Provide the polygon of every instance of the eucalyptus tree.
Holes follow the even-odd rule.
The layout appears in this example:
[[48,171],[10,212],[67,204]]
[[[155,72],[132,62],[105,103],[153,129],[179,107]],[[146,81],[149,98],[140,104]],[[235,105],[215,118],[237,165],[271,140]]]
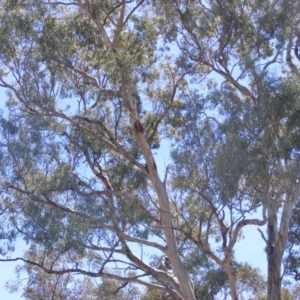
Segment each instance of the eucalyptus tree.
[[[0,23],[0,86],[6,89],[8,101],[1,118],[1,244],[2,260],[20,260],[39,268],[48,274],[59,276],[77,274],[120,284],[120,288],[129,284],[138,284],[171,299],[196,299],[204,278],[200,271],[206,266],[201,256],[205,256],[214,269],[226,273],[229,281],[231,298],[237,300],[243,285],[234,263],[234,248],[244,226],[268,224],[267,246],[269,299],[279,299],[281,283],[281,262],[292,212],[300,192],[298,176],[299,131],[299,71],[292,50],[299,46],[299,1],[216,1],[76,0],[72,1],[40,0],[5,0],[1,2]],[[172,144],[172,164],[164,170],[161,162],[154,156],[164,138]],[[29,247],[24,257],[9,258],[15,242],[22,237]],[[286,64],[285,72],[270,73],[273,65],[278,67],[278,63]],[[263,210],[260,220],[248,215],[259,208]],[[222,84],[212,80],[216,74],[226,81]],[[155,259],[145,259],[144,252],[154,253]],[[202,95],[197,89],[207,89]]]
[[[3,235],[11,240],[21,235],[29,245],[39,245],[42,255],[16,258],[40,267],[49,274],[79,273],[93,277],[110,278],[125,282],[133,282],[167,292],[175,299],[195,299],[191,282],[179,256],[173,228],[170,204],[165,185],[159,176],[153,149],[158,148],[162,133],[160,125],[166,114],[176,106],[176,100],[185,90],[185,75],[176,64],[166,58],[159,59],[158,43],[160,35],[157,24],[166,22],[162,18],[153,16],[146,1],[1,1],[1,66],[0,85],[8,90],[7,112],[1,122],[3,133],[1,141],[2,203],[2,212]],[[162,256],[167,256],[174,270],[174,274],[152,266],[133,251],[140,245],[154,249]],[[51,263],[46,259],[54,248],[56,253]],[[159,284],[152,284],[146,279],[151,275]],[[114,269],[123,270],[122,274],[109,272],[116,263]],[[87,251],[102,253],[87,258]],[[137,272],[135,276],[126,276],[129,269]],[[92,271],[89,265],[98,265],[97,271]],[[2,255],[10,249],[2,247]]]
[[[183,216],[178,230],[187,236],[206,254],[219,265],[225,269],[230,281],[232,298],[238,298],[236,274],[233,267],[234,247],[240,236],[242,227],[249,225],[263,225],[267,222],[269,235],[267,239],[259,228],[266,243],[266,249],[269,265],[269,285],[274,273],[274,267],[278,268],[278,276],[281,277],[281,264],[289,229],[287,222],[291,221],[296,224],[291,218],[292,209],[299,197],[298,179],[299,175],[299,151],[297,126],[291,121],[298,119],[288,107],[299,107],[300,86],[297,79],[291,78],[282,82],[271,81],[272,89],[277,90],[276,97],[269,96],[272,101],[272,105],[264,104],[259,110],[249,102],[242,102],[232,87],[226,85],[220,90],[214,90],[205,97],[205,102],[212,108],[210,117],[203,113],[203,109],[196,108],[200,101],[185,102],[187,114],[181,118],[185,124],[184,130],[177,133],[178,142],[172,153],[175,164],[171,171],[174,191],[180,191]],[[279,180],[290,189],[278,192],[276,188]],[[260,220],[251,216],[256,210],[261,210],[263,215]],[[271,222],[270,213],[271,208],[275,209],[274,215],[275,221]],[[281,216],[279,231],[277,233],[277,220]],[[279,123],[282,119],[289,120],[285,125]],[[276,228],[274,236],[270,236],[272,228]],[[274,201],[274,195],[284,197]],[[213,115],[217,109],[219,120]],[[292,197],[286,202],[286,196]],[[279,207],[273,208],[275,202]],[[224,254],[221,259],[220,252]]]
[[[184,186],[190,203],[194,204],[200,201],[208,205],[207,214],[200,219],[195,212],[195,221],[186,225],[191,233],[197,223],[201,226],[206,221],[206,231],[211,228],[212,222],[216,222],[222,242],[221,248],[224,254],[224,260],[219,260],[207,245],[207,239],[198,237],[199,247],[213,259],[225,268],[231,281],[232,299],[238,299],[235,289],[235,276],[230,266],[231,252],[241,227],[250,224],[262,225],[267,221],[267,237],[261,232],[266,244],[266,250],[268,262],[268,299],[280,299],[281,265],[293,209],[300,195],[299,170],[299,123],[299,44],[299,1],[240,1],[175,1],[171,4],[167,1],[160,1],[157,10],[171,20],[164,35],[171,40],[175,38],[181,53],[181,58],[186,68],[207,67],[210,71],[211,77],[218,76],[223,82],[221,86],[208,85],[208,95],[201,101],[190,98],[190,112],[182,116],[184,127],[178,121],[178,126],[184,128],[178,136],[179,145],[173,154],[174,160],[181,162],[175,166],[174,177],[179,184],[179,190]],[[261,205],[263,217],[259,220],[250,218],[248,212],[255,210]],[[210,110],[210,114],[204,109],[205,105]],[[200,116],[206,111],[207,117]]]

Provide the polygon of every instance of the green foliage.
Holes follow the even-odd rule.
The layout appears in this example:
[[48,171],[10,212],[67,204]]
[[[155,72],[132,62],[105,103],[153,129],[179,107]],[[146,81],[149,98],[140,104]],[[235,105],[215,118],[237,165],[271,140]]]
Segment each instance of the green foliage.
[[[299,34],[299,1],[186,1],[122,1],[78,0],[70,1],[5,0],[0,5],[0,87],[7,91],[7,100],[0,117],[0,186],[1,190],[0,213],[0,253],[3,260],[8,260],[16,242],[24,242],[26,263],[23,269],[30,277],[22,295],[27,299],[40,299],[40,295],[54,299],[160,299],[183,298],[194,293],[197,299],[224,298],[230,293],[233,298],[264,297],[265,283],[258,270],[234,260],[234,246],[243,237],[242,228],[247,225],[263,225],[267,220],[253,219],[252,214],[262,208],[267,210],[267,216],[280,221],[280,215],[294,208],[288,206],[298,186],[300,143],[300,77],[296,59],[292,56]],[[290,222],[286,263],[288,275],[299,276],[298,205]],[[165,171],[159,156],[168,151],[168,166]],[[167,256],[170,261],[170,267],[160,265],[160,258]],[[285,244],[283,223],[277,223]],[[146,288],[145,292],[138,288],[138,283]]]

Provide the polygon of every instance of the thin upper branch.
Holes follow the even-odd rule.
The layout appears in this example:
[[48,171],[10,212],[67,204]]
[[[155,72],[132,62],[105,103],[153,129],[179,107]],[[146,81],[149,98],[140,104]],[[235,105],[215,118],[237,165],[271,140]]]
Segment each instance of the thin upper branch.
[[87,271],[80,268],[74,267],[76,268],[69,268],[58,270],[57,270],[50,268],[45,267],[43,264],[33,261],[19,257],[15,258],[5,259],[0,259],[1,263],[2,262],[23,261],[24,262],[40,268],[46,272],[46,273],[51,274],[61,275],[69,273],[75,273],[85,275],[96,278],[104,278],[115,279],[119,281],[126,281],[141,284],[147,287],[160,290],[163,291],[168,291],[168,289],[161,285],[155,284],[150,283],[139,279],[137,279],[144,275],[139,275],[132,277],[125,277],[113,274],[106,273],[102,272],[103,273]]
[[73,70],[77,73],[81,75],[85,78],[89,80],[90,83],[102,92],[107,94],[113,97],[121,97],[121,95],[119,92],[103,88],[99,83],[96,77],[93,76],[88,74],[88,73],[83,71],[80,69],[76,67],[73,67]]
[[73,209],[72,208],[55,202],[49,199],[49,198],[46,194],[42,194],[47,201],[41,199],[38,197],[34,197],[34,192],[25,190],[11,183],[7,183],[7,187],[15,190],[28,196],[31,196],[31,200],[45,205],[55,207],[64,211],[78,216],[90,221],[92,223],[97,225],[98,227],[103,228],[115,233],[116,235],[125,240],[139,244],[143,244],[147,246],[156,248],[165,253],[167,248],[155,242],[142,239],[130,236],[119,230],[113,226],[104,223],[91,216]]

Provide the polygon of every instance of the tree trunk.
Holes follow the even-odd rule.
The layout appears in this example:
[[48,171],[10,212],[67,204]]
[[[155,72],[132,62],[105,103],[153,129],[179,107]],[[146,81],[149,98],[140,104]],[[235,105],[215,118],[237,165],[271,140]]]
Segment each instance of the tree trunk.
[[171,219],[170,209],[168,197],[164,187],[157,174],[153,173],[156,174],[150,177],[157,195],[160,202],[161,215],[162,229],[164,233],[166,240],[168,249],[167,253],[179,282],[184,300],[195,300],[192,286],[188,275],[179,257],[175,238],[173,229],[173,225]]
[[[293,209],[300,195],[300,184],[298,181],[295,185],[290,185],[290,189],[286,192],[278,195],[278,199],[270,198],[268,200],[268,235],[267,246],[268,270],[268,300],[280,300],[281,296],[281,265],[284,252],[289,229],[289,227]],[[279,203],[281,203],[284,202],[284,204],[280,220],[279,229],[278,228],[277,214],[278,214]],[[284,193],[285,197],[282,197]],[[285,199],[285,201],[281,200]]]
[[268,217],[268,222],[267,229],[268,233],[267,248],[266,248],[268,264],[268,295],[267,300],[280,300],[281,288],[281,261],[283,252],[278,242],[279,236],[277,220],[278,204],[278,200],[273,199],[269,198]]
[[271,248],[267,250],[271,252],[272,253],[268,253],[268,295],[267,299],[270,300],[280,300],[281,298],[281,260],[282,256],[276,248]]
[[195,300],[195,296],[194,295],[192,286],[189,277],[180,260],[177,250],[176,244],[172,246],[172,241],[174,241],[174,235],[173,231],[169,230],[164,230],[166,240],[170,249],[168,253],[169,256],[173,266],[181,288],[184,299],[189,300]]
[[[158,174],[156,163],[149,144],[144,133],[142,124],[140,122],[135,106],[132,92],[126,93],[126,89],[123,87],[123,92],[125,96],[125,100],[129,108],[132,125],[137,141],[143,153],[147,165],[147,169],[149,173],[149,177],[158,198],[161,212],[161,226],[166,240],[167,248],[167,255],[171,262],[181,290],[183,299],[186,300],[195,300],[194,292],[188,275],[181,261],[179,256],[171,218],[171,213],[169,199],[165,187]],[[129,86],[128,91],[132,90]]]
[[234,272],[233,272],[231,267],[230,264],[225,264],[224,267],[226,271],[229,280],[230,286],[230,293],[232,300],[238,300],[238,298],[236,286],[236,278]]

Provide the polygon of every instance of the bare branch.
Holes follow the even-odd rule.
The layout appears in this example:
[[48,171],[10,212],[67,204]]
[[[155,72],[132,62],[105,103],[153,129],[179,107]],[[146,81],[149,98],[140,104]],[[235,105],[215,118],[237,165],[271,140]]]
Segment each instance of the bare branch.
[[268,243],[267,239],[264,234],[260,228],[257,228],[257,229],[260,233],[262,238],[265,242],[267,245]]
[[125,9],[126,7],[126,0],[122,0],[121,3],[121,10],[118,22],[116,26],[116,29],[114,34],[113,45],[115,50],[118,50],[118,44],[119,38],[124,26]]
[[127,16],[124,22],[124,26],[126,24],[132,15],[145,1],[146,0],[141,0],[130,12]]
[[113,97],[121,97],[121,94],[118,92],[112,90],[108,90],[99,85],[98,81],[96,77],[92,76],[85,72],[81,70],[76,67],[73,67],[73,70],[77,73],[81,75],[85,78],[89,80],[93,85],[94,86],[102,92],[107,94]]
[[51,5],[59,5],[70,6],[74,5],[72,6],[78,6],[78,3],[76,2],[65,2],[57,1],[53,2],[47,1],[49,2],[41,1],[42,4]]
[[292,52],[293,37],[291,36],[288,43],[286,55],[286,59],[287,63],[289,66],[291,70],[291,72],[298,76],[300,79],[300,72],[298,68],[296,66],[292,61],[291,50]]
[[16,190],[31,197],[31,201],[37,202],[48,206],[53,206],[62,210],[73,214],[81,217],[87,220],[89,220],[93,223],[97,225],[98,227],[103,228],[115,233],[117,235],[121,238],[128,241],[140,244],[143,244],[147,246],[153,247],[158,249],[164,253],[166,253],[167,249],[167,248],[155,242],[150,241],[141,239],[139,238],[132,237],[119,230],[113,226],[108,225],[84,213],[75,210],[67,206],[53,202],[44,193],[43,195],[46,200],[46,201],[43,200],[37,197],[33,198],[34,193],[22,189],[12,184],[8,183],[6,187],[14,189]]
[[267,223],[267,219],[262,220],[256,219],[245,219],[243,220],[238,222],[233,232],[232,238],[228,246],[228,249],[232,250],[237,240],[238,235],[241,228],[247,225],[255,225],[262,226],[266,224]]
[[105,28],[94,12],[91,9],[88,2],[84,2],[81,0],[77,0],[78,6],[82,8],[88,15],[91,20],[93,20],[100,32],[106,45],[111,51],[115,51],[113,43],[110,38]]
[[89,271],[84,270],[76,267],[77,268],[71,268],[67,269],[57,270],[47,268],[42,264],[29,260],[22,258],[18,257],[16,258],[4,259],[0,259],[1,263],[2,262],[23,261],[24,262],[40,268],[49,274],[64,275],[62,274],[72,273],[85,275],[96,278],[98,277],[113,279],[120,281],[126,281],[141,284],[147,287],[156,289],[164,291],[169,291],[164,286],[143,281],[139,279],[137,279],[141,277],[146,275],[140,275],[133,277],[124,277],[113,274],[105,273],[97,273]]
[[181,293],[177,278],[170,274],[170,273],[162,271],[153,267],[152,267],[143,261],[135,255],[134,255],[126,244],[127,243],[123,243],[123,246],[126,253],[126,256],[137,265],[146,272],[151,275],[158,280],[164,282],[166,282],[171,285],[176,292],[177,292],[179,296]]

